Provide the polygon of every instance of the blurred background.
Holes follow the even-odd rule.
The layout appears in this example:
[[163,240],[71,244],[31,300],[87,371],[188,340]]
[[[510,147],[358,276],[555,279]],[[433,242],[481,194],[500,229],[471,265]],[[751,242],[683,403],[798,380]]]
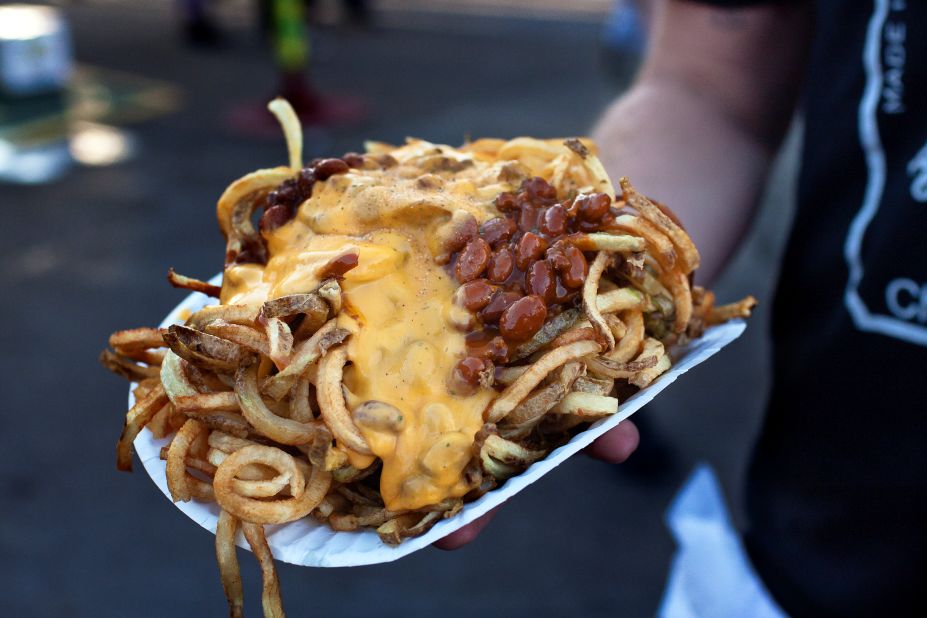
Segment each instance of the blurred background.
[[[4,403],[0,412],[0,616],[212,616],[227,612],[215,565],[212,537],[176,510],[140,469],[132,476],[115,472],[113,451],[125,410],[127,385],[98,366],[95,358],[113,329],[156,324],[185,295],[165,282],[167,268],[205,279],[222,269],[223,244],[213,212],[216,199],[230,181],[254,169],[285,163],[285,143],[263,104],[281,91],[297,104],[306,126],[306,159],[361,149],[364,139],[398,142],[408,135],[456,145],[467,137],[568,136],[587,133],[605,105],[629,86],[644,43],[645,7],[618,0],[314,0],[82,0],[45,6],[0,4],[0,281],[5,296],[0,308],[0,371]],[[325,571],[278,564],[285,606],[292,615],[653,615],[658,605],[675,544],[662,520],[666,507],[697,461],[707,461],[716,469],[739,524],[740,485],[767,389],[766,326],[777,259],[789,221],[799,129],[794,129],[784,148],[750,239],[716,288],[722,301],[752,292],[762,303],[744,338],[675,384],[639,416],[643,447],[626,466],[607,466],[578,456],[517,497],[475,543],[455,553],[427,549],[390,565]],[[260,614],[259,571],[241,552],[248,614]]]

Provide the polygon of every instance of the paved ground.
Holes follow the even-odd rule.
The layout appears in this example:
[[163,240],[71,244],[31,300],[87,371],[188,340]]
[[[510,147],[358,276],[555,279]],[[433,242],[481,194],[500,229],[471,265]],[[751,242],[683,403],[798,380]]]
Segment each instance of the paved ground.
[[[0,367],[4,394],[0,425],[0,616],[221,616],[225,610],[212,553],[212,538],[176,511],[141,473],[130,476],[115,473],[113,452],[125,401],[125,385],[94,364],[96,355],[113,328],[156,323],[182,296],[163,281],[168,265],[188,274],[207,276],[221,269],[222,242],[213,217],[214,200],[231,179],[255,168],[284,161],[283,141],[256,141],[236,136],[225,127],[224,116],[233,104],[270,94],[274,82],[266,54],[248,30],[234,30],[232,43],[220,53],[192,52],[178,45],[169,14],[151,10],[79,5],[71,11],[79,58],[86,62],[176,82],[185,93],[182,110],[134,129],[142,149],[136,160],[113,168],[81,170],[48,187],[0,187],[0,282],[7,298],[0,306]],[[452,554],[428,549],[394,564],[346,570],[315,570],[279,565],[285,600],[292,615],[650,615],[657,606],[673,546],[661,520],[666,504],[695,460],[713,462],[734,500],[766,385],[764,308],[747,335],[714,361],[686,376],[645,412],[644,440],[663,444],[673,455],[668,472],[644,477],[578,457],[518,497],[474,545]],[[332,91],[361,96],[373,104],[371,118],[359,127],[308,134],[308,150],[321,155],[358,149],[363,138],[398,140],[409,134],[454,143],[465,135],[571,135],[587,129],[604,103],[621,89],[620,79],[601,66],[594,23],[410,15],[368,32],[328,30],[315,37],[316,77]],[[771,264],[786,220],[787,173],[782,173],[758,231],[719,287],[721,297],[751,292],[768,302]],[[248,556],[242,556],[250,614],[258,615],[258,573]]]

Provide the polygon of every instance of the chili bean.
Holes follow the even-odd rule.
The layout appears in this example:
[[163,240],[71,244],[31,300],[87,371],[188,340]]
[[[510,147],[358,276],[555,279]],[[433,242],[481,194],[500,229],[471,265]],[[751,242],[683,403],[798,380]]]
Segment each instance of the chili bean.
[[495,248],[500,244],[508,241],[514,234],[517,230],[517,226],[512,219],[497,217],[484,222],[480,228],[480,234],[489,245]]
[[294,206],[300,202],[300,193],[296,180],[287,180],[282,183],[268,195],[268,203],[272,205],[280,204],[288,206]]
[[457,363],[453,372],[451,387],[452,391],[461,395],[472,394],[477,388],[486,375],[493,371],[493,364],[487,360],[473,356],[468,356]]
[[492,360],[497,362],[504,361],[508,354],[508,347],[504,339],[493,331],[477,331],[466,336],[467,355]]
[[527,270],[531,263],[541,257],[548,247],[548,242],[542,237],[530,232],[526,232],[519,240],[515,254],[515,262],[519,269],[523,270]]
[[476,279],[462,285],[455,293],[455,301],[460,305],[472,312],[477,311],[488,305],[497,289],[497,287],[489,284],[485,279]]
[[545,256],[557,272],[569,267],[569,260],[564,254],[564,249],[568,244],[562,240],[556,240],[546,252]]
[[581,220],[578,222],[577,229],[581,232],[586,233],[590,233],[598,231],[601,227],[599,222],[595,221],[589,221]]
[[588,264],[583,252],[573,245],[567,244],[563,249],[563,255],[569,260],[569,267],[560,270],[560,276],[565,286],[575,289],[582,286],[588,274]]
[[364,164],[364,156],[358,153],[354,152],[348,152],[343,155],[342,159],[349,167],[354,168],[362,168]]
[[324,279],[331,276],[340,277],[358,265],[359,257],[357,253],[351,252],[340,256],[330,261],[319,273],[319,278]]
[[267,232],[272,231],[286,223],[293,218],[294,214],[290,207],[282,204],[277,204],[267,209],[263,214],[260,220],[259,227],[262,232]]
[[558,204],[546,209],[543,214],[540,227],[542,233],[550,237],[555,237],[563,234],[566,229],[567,217],[566,209],[562,206]]
[[543,299],[536,295],[528,295],[511,304],[502,314],[499,324],[500,331],[505,338],[514,341],[523,341],[528,339],[532,336],[543,326],[547,313],[547,309]]
[[556,282],[554,271],[550,263],[545,260],[538,260],[531,265],[525,276],[525,288],[529,293],[542,297],[548,304],[554,301]]
[[461,210],[455,212],[450,221],[441,225],[435,232],[439,251],[439,263],[447,263],[452,253],[460,251],[466,247],[469,241],[477,237],[478,233],[478,225],[475,218],[470,214]]
[[322,181],[326,180],[332,176],[345,173],[350,169],[347,163],[341,159],[335,158],[330,158],[319,161],[315,166],[315,174],[317,179]]
[[548,183],[543,178],[537,177],[533,177],[523,181],[520,188],[527,193],[529,197],[536,201],[539,200],[551,200],[556,199],[556,189]]
[[560,304],[565,304],[577,293],[563,285],[563,275],[561,274],[557,279],[554,294],[554,302]]
[[489,245],[481,238],[475,238],[468,242],[464,249],[458,256],[455,268],[455,275],[459,282],[465,283],[479,277],[487,267],[491,251]]
[[494,283],[504,283],[512,273],[514,269],[514,256],[511,247],[502,247],[495,252],[490,259],[487,271],[487,278]]
[[501,212],[510,212],[516,210],[518,206],[516,200],[515,194],[508,192],[503,192],[498,195],[495,200],[495,207]]
[[310,168],[303,168],[300,172],[297,180],[299,188],[302,194],[307,198],[311,196],[313,186],[316,180],[316,178],[314,170]]
[[498,322],[505,310],[511,305],[518,301],[521,297],[518,293],[511,291],[505,291],[499,290],[493,296],[489,304],[480,311],[480,317],[484,323],[491,324]]
[[541,210],[530,205],[522,206],[519,216],[518,227],[521,231],[526,232],[537,230],[539,225],[542,212]]
[[611,205],[611,199],[606,193],[595,193],[593,194],[580,196],[576,198],[579,209],[579,217],[586,221],[599,221],[608,211]]

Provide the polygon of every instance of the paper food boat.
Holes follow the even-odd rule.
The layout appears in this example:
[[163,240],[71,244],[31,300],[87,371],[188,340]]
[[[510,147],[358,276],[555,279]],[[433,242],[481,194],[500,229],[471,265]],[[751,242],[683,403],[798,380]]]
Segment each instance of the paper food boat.
[[[745,329],[745,322],[738,320],[709,328],[702,337],[675,351],[673,367],[650,385],[621,404],[617,413],[592,425],[571,440],[528,468],[525,472],[506,481],[502,486],[467,504],[452,518],[440,521],[427,533],[419,537],[407,539],[397,546],[383,544],[373,529],[350,532],[337,532],[309,517],[282,525],[266,526],[267,539],[275,559],[298,565],[321,567],[342,567],[368,565],[393,561],[425,547],[480,517],[524,489],[648,403],[685,372],[706,360],[742,334]],[[166,497],[170,498],[166,477],[166,463],[159,458],[160,449],[169,443],[168,439],[156,440],[148,429],[143,429],[134,442],[135,448],[148,474]],[[175,502],[175,506],[203,528],[215,533],[219,512],[217,503]],[[216,301],[200,293],[192,293],[162,321],[161,327],[184,322],[185,317]],[[247,544],[239,532],[238,545],[247,549]],[[215,285],[221,284],[221,274],[210,280]],[[130,406],[135,402],[130,392]]]

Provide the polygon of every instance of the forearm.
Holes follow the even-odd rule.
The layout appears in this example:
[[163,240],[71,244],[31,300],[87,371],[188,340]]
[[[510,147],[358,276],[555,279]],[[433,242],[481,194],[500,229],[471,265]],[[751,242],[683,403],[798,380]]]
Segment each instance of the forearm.
[[641,74],[632,89],[610,107],[594,132],[604,164],[612,176],[628,176],[640,191],[667,205],[678,214],[703,254],[698,280],[708,282],[723,268],[748,226],[770,164],[796,105],[812,26],[807,5],[791,4],[735,10],[714,9],[694,2],[656,1],[651,46]]
[[712,280],[721,270],[733,252],[749,223],[753,207],[757,201],[771,158],[770,148],[735,124],[711,102],[671,81],[657,81],[653,83],[642,82],[610,107],[594,133],[604,165],[613,177],[627,176],[641,192],[667,205],[678,215],[699,248],[702,258],[697,279],[704,283]]

